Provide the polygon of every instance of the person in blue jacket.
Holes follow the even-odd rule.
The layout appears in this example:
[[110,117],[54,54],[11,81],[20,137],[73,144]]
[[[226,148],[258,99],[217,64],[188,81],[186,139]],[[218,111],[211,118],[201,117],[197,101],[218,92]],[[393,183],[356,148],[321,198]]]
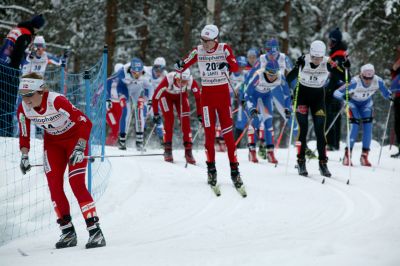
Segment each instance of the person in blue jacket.
[[[357,76],[353,78],[348,86],[350,114],[351,131],[350,136],[350,147],[346,147],[343,162],[342,160],[343,165],[352,165],[351,158],[352,149],[357,138],[360,122],[363,127],[362,150],[360,161],[362,166],[372,166],[368,159],[368,153],[369,153],[372,136],[373,104],[372,95],[378,90],[380,90],[384,98],[389,100],[391,97],[391,93],[385,86],[382,79],[379,76],[375,75],[375,70],[373,64],[366,64],[361,67],[361,73]],[[344,101],[346,98],[346,85],[343,85],[334,92],[334,97],[339,100]],[[350,158],[348,155],[348,148],[350,148]]]
[[264,128],[264,130],[259,130],[260,147],[267,150],[267,154],[266,158],[270,163],[277,164],[278,162],[274,155],[274,140],[273,117],[273,96],[272,91],[281,89],[285,96],[285,104],[284,102],[286,116],[289,118],[291,113],[291,100],[289,87],[285,79],[284,75],[280,73],[280,68],[278,62],[270,59],[263,69],[258,69],[250,80],[245,94],[245,98],[248,111],[253,121],[248,130],[249,160],[256,163],[258,160],[256,156],[256,144],[257,138],[256,129]]

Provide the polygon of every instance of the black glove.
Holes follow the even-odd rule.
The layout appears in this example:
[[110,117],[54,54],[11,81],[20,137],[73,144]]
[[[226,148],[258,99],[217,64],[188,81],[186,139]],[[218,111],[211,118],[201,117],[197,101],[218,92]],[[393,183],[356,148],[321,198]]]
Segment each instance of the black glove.
[[291,115],[291,111],[287,108],[284,109],[286,119],[290,119]]
[[29,158],[27,154],[22,154],[21,158],[20,167],[22,174],[24,175],[29,171],[31,170],[31,166],[29,160]]
[[174,65],[175,70],[179,72],[182,72],[183,69],[185,64],[182,60],[177,60],[175,64]]
[[112,103],[110,99],[106,100],[106,107],[107,111],[110,111],[112,108]]
[[68,58],[70,54],[70,50],[69,49],[65,49],[63,54],[63,58],[66,59]]
[[255,108],[251,108],[249,112],[250,112],[250,116],[254,119],[258,117],[258,110]]
[[76,145],[69,159],[69,162],[72,166],[78,163],[81,163],[84,159],[84,151],[86,147],[86,141],[82,140],[79,140]]
[[393,102],[395,101],[395,96],[394,95],[390,95],[388,99]]
[[[152,99],[149,99],[147,102],[148,105],[151,106],[152,106]],[[150,108],[150,107],[149,106],[149,108]]]
[[201,114],[200,113],[197,117],[198,120],[201,124],[203,120],[203,119]]
[[343,66],[348,69],[351,67],[351,64],[349,60],[347,59],[343,62]]
[[296,62],[296,67],[304,66],[305,64],[305,55],[303,55],[299,57]]
[[161,116],[157,113],[155,113],[153,117],[153,122],[158,125],[161,124]]
[[225,62],[223,62],[219,64],[218,69],[225,72],[228,72],[230,68],[229,64]]

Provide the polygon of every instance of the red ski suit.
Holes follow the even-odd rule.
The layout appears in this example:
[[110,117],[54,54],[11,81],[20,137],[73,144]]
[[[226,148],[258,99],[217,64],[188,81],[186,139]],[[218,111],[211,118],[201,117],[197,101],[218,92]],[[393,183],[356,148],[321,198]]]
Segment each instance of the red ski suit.
[[[157,87],[153,95],[152,102],[152,106],[154,114],[159,113],[159,106],[160,104],[163,115],[165,121],[164,126],[165,134],[164,139],[165,143],[172,142],[174,123],[174,114],[173,109],[174,107],[182,121],[181,128],[183,135],[183,142],[192,142],[192,135],[190,125],[190,109],[187,90],[191,90],[193,92],[196,102],[197,115],[201,115],[200,90],[197,83],[191,75],[187,85],[182,87],[179,79],[180,77],[178,73],[174,72],[169,72],[164,78]],[[182,117],[180,113],[181,109],[181,97],[182,99]]]
[[216,112],[221,125],[221,132],[224,138],[228,151],[228,156],[231,163],[237,163],[236,152],[236,148],[232,129],[233,125],[229,84],[229,73],[225,73],[218,69],[219,65],[224,62],[230,65],[229,71],[234,72],[238,72],[238,64],[230,46],[224,43],[216,43],[215,47],[210,51],[206,51],[202,44],[193,49],[184,60],[184,66],[183,71],[195,63],[198,63],[201,79],[202,88],[201,99],[203,118],[203,124],[205,131],[205,145],[207,162],[215,162],[215,149],[214,144],[215,134]]
[[[69,159],[79,138],[83,138],[88,142],[92,125],[91,121],[79,110],[68,101],[63,95],[53,92],[44,92],[40,107],[30,108],[23,102],[19,105],[17,114],[20,131],[20,148],[24,148],[30,149],[30,124],[31,122],[44,129],[44,170],[46,175],[51,196],[58,219],[62,219],[65,215],[70,215],[70,207],[63,188],[64,184],[64,173],[69,161]],[[84,219],[91,218],[97,216],[94,202],[85,185],[85,176],[87,159],[73,166],[69,164],[68,179],[73,192],[80,206]],[[86,156],[88,152],[88,144],[84,153]]]

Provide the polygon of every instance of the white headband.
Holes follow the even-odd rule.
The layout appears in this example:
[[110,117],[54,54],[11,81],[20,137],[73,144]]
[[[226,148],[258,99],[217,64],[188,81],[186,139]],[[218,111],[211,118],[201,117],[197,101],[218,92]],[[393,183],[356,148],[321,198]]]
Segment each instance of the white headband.
[[41,79],[23,78],[22,78],[19,85],[19,90],[26,89],[26,90],[39,91],[43,90],[44,81]]

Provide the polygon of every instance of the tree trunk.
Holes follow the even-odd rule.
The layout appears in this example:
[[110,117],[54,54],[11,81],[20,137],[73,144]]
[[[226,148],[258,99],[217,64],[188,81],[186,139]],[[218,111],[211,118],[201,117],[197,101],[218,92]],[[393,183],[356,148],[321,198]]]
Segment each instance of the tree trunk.
[[286,38],[283,38],[282,48],[282,52],[286,54],[288,54],[289,44],[289,23],[291,11],[291,2],[290,0],[286,0],[284,5],[284,9],[285,15],[283,18],[283,29],[286,33]]
[[214,19],[214,23],[219,29],[221,25],[221,18],[222,4],[222,0],[216,0],[215,3]]
[[149,16],[149,11],[150,7],[148,3],[148,0],[144,0],[143,7],[143,14],[146,19],[146,23],[144,26],[140,27],[138,31],[139,33],[140,38],[143,39],[140,44],[140,49],[139,53],[141,58],[143,61],[144,62],[146,60],[147,50],[149,43],[149,35],[148,24],[147,20]]
[[191,21],[192,11],[191,7],[192,3],[192,0],[185,0],[184,5],[184,12],[183,31],[184,36],[183,41],[183,47],[181,53],[181,54],[185,54],[190,50],[191,46]]
[[114,55],[116,44],[116,35],[114,30],[117,28],[117,1],[109,0],[107,0],[106,7],[106,22],[105,41],[108,47],[108,56],[107,73],[108,75],[112,74],[113,70],[114,60]]

